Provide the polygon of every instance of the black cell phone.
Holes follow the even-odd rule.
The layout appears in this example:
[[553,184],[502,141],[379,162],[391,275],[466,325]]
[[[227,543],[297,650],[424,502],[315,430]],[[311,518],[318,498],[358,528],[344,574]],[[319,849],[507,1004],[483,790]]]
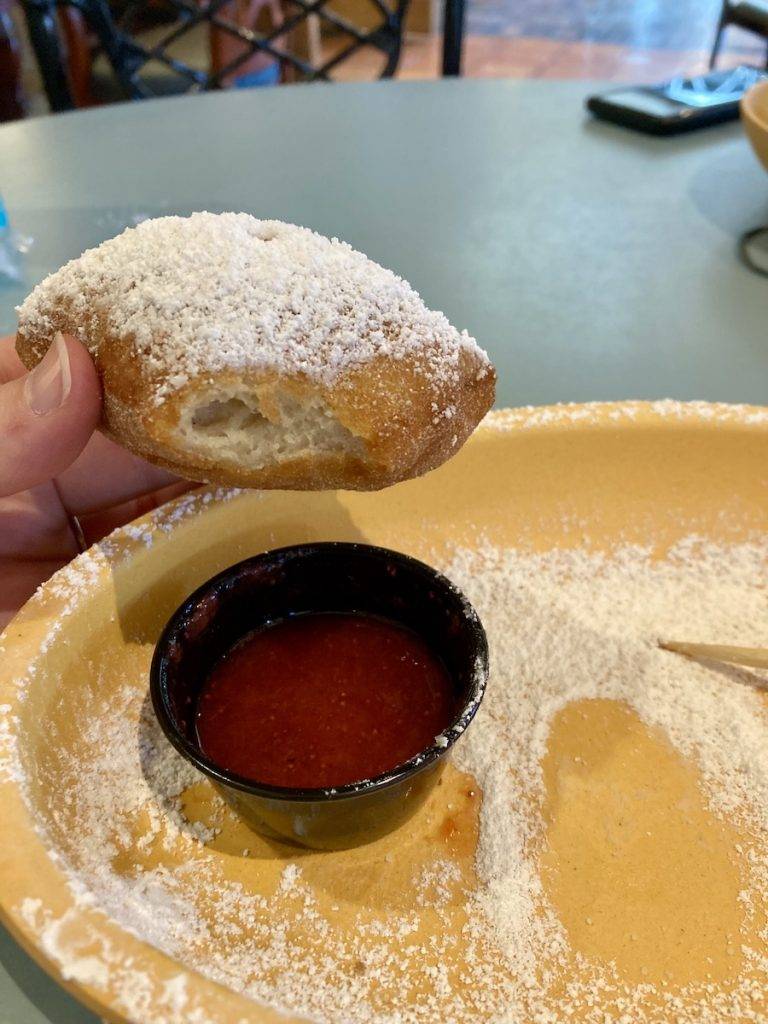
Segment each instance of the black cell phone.
[[656,135],[671,135],[735,119],[739,112],[739,101],[744,93],[758,81],[768,78],[768,72],[752,66],[741,65],[735,68],[711,72],[707,74],[688,78],[678,77],[657,85],[618,88],[602,95],[589,97],[586,103],[588,109],[598,117],[636,130]]

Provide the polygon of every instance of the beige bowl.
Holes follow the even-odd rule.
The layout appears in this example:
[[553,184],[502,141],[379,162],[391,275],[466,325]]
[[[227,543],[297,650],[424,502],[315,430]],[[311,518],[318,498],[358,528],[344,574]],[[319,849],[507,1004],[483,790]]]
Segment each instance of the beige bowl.
[[768,81],[762,81],[751,88],[743,97],[740,104],[741,116],[745,129],[755,153],[762,164],[768,171]]

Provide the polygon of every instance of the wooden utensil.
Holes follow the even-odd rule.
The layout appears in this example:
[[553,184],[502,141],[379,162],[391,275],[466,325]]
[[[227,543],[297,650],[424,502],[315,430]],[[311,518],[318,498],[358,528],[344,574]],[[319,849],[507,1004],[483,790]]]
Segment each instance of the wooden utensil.
[[758,668],[768,668],[768,649],[711,644],[692,643],[672,641],[659,641],[658,646],[662,649],[694,658],[702,658]]

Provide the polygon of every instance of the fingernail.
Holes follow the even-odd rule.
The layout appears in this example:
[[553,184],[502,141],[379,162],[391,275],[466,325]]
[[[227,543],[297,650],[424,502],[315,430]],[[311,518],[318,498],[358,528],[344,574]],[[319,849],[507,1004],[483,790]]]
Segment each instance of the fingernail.
[[57,332],[52,343],[43,359],[27,376],[24,387],[25,399],[31,411],[37,415],[44,416],[58,409],[65,402],[71,387],[71,371],[68,351],[63,335]]

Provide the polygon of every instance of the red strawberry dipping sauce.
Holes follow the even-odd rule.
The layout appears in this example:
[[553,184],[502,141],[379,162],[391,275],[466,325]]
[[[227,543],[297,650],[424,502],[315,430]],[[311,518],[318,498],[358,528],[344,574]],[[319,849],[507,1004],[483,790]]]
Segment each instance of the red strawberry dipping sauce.
[[287,619],[246,636],[217,663],[202,688],[197,708],[196,729],[201,752],[220,767],[258,783],[295,788],[329,788],[372,778],[398,766],[434,743],[435,738],[452,723],[458,706],[449,675],[440,660],[417,634],[390,621],[363,615],[321,613]]

